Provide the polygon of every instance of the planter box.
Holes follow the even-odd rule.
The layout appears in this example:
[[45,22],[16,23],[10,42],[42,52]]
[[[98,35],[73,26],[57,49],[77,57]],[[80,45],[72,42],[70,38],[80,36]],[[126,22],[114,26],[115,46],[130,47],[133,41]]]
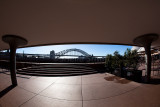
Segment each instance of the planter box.
[[117,76],[127,78],[127,79],[139,82],[141,82],[142,78],[142,71],[140,70],[126,69],[128,70],[122,70],[118,68],[114,70],[113,74]]
[[126,78],[132,80],[136,81],[141,82],[142,76],[142,71],[140,70],[128,70],[130,71],[125,71],[126,75]]

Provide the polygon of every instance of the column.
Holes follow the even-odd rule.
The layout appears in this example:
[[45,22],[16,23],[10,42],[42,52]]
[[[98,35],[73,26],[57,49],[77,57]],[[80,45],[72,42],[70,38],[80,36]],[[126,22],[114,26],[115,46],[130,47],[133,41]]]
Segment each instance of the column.
[[133,40],[134,44],[139,46],[143,46],[145,49],[145,63],[146,75],[147,73],[146,78],[146,82],[149,83],[150,82],[151,74],[151,46],[152,42],[153,42],[158,39],[159,36],[157,34],[151,33],[153,34],[146,34],[138,37]]
[[151,43],[147,44],[145,47],[144,45],[145,51],[145,63],[146,75],[147,73],[146,78],[146,82],[150,83],[148,82],[150,82],[151,72],[151,50],[150,46],[151,48]]
[[8,44],[10,45],[10,71],[12,83],[13,86],[17,86],[17,82],[16,73],[16,45],[13,43]]
[[2,38],[3,41],[9,44],[10,48],[10,71],[12,84],[13,86],[17,86],[16,69],[16,49],[17,47],[23,45],[25,45],[29,42],[27,40],[19,36],[15,35],[4,35]]

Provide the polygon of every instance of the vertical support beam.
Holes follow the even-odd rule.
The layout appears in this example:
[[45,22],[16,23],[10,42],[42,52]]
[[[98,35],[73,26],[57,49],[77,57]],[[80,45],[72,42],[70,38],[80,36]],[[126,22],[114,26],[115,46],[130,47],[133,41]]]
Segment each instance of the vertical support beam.
[[144,45],[145,51],[145,67],[147,75],[146,76],[146,82],[150,83],[148,82],[150,82],[151,74],[151,43],[148,43],[145,47]]
[[145,49],[145,66],[147,75],[146,76],[146,82],[149,83],[151,78],[151,43],[156,40],[157,40],[159,36],[158,35],[153,33],[154,34],[146,34],[138,37],[133,40],[133,41],[136,45],[143,46]]
[[21,45],[25,45],[29,42],[27,40],[19,36],[13,35],[4,35],[2,38],[3,41],[9,44],[10,48],[10,71],[12,84],[13,86],[17,86],[16,71],[16,48]]
[[16,72],[16,44],[15,44],[12,42],[13,43],[9,43],[10,47],[10,71],[12,83],[13,86],[17,86]]

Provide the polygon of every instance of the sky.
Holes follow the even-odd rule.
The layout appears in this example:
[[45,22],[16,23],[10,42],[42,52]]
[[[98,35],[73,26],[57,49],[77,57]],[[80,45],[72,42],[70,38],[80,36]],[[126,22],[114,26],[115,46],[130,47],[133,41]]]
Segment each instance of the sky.
[[106,56],[108,54],[112,54],[116,51],[118,51],[122,56],[128,47],[130,50],[132,47],[133,46],[121,45],[103,45],[97,44],[99,45],[93,44],[95,45],[91,44],[71,44],[69,45],[57,45],[43,46],[35,47],[21,48],[17,49],[17,51],[15,52],[20,53],[24,53],[22,52],[29,54],[27,53],[32,54],[50,54],[50,51],[54,50],[55,52],[56,53],[64,50],[69,49],[75,48],[80,49],[86,52],[91,55],[93,54],[95,56]]

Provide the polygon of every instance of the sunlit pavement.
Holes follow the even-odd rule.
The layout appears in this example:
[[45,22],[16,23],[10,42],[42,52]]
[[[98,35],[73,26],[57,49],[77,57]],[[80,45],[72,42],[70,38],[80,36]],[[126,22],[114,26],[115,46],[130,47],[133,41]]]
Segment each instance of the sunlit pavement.
[[[18,86],[14,88],[0,98],[0,107],[19,107],[17,106],[26,107],[160,107],[160,84],[156,85],[150,84],[144,84],[138,83],[114,76],[114,75],[102,73],[103,74],[95,74],[79,76],[57,77],[41,77],[33,76],[17,75],[18,82]],[[1,72],[0,70],[0,90],[1,92],[9,86],[11,85],[10,77],[11,76]]]

